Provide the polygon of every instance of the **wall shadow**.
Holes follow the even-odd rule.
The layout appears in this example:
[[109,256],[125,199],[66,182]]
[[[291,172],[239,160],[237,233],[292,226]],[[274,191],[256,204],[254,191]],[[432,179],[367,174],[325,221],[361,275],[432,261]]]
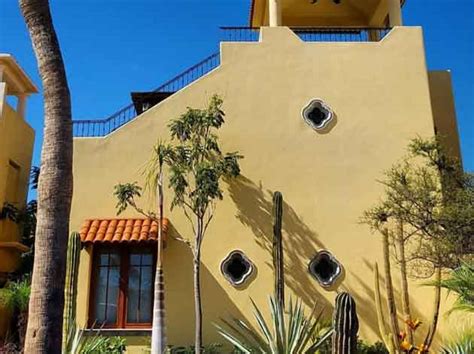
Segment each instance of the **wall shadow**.
[[[341,289],[351,294],[354,298],[356,302],[358,316],[364,318],[364,326],[366,330],[368,329],[381,340],[374,298],[375,294],[374,285],[374,281],[375,262],[369,260],[364,258],[363,262],[366,268],[363,276],[350,271],[351,277],[353,279],[352,283],[359,283],[358,290],[353,286],[342,284]],[[415,343],[422,342],[427,332],[431,314],[422,314],[415,306],[415,299],[412,295],[410,298],[412,317],[422,319],[423,325],[415,332]],[[402,295],[400,289],[398,273],[398,269],[396,265],[392,265],[392,275],[394,283],[394,293],[397,306],[398,316],[398,322],[401,330],[404,330],[404,320],[402,310]],[[389,326],[389,319],[386,296],[384,271],[383,270],[383,264],[379,264],[380,289],[382,298],[382,304],[384,311],[385,322],[387,327]],[[413,288],[414,284],[410,282],[409,286]]]
[[[169,344],[182,346],[194,344],[194,300],[193,277],[193,256],[187,245],[170,237],[164,254],[166,319]],[[219,335],[214,324],[221,323],[221,318],[228,319],[235,317],[242,319],[247,319],[237,307],[227,293],[213,276],[206,266],[202,262],[201,267],[201,286],[203,314],[203,338],[204,344],[219,343],[226,343],[223,337]],[[169,233],[179,233],[171,224]]]
[[[325,312],[332,313],[332,304],[321,294],[326,291],[312,278],[308,271],[308,264],[317,251],[325,248],[317,233],[308,226],[285,199],[284,191],[280,191],[284,194],[282,231],[284,243],[285,286],[293,291],[309,308],[317,304],[325,308]],[[255,237],[255,242],[272,255],[273,224],[272,214],[273,208],[273,191],[265,189],[261,183],[258,185],[246,177],[242,175],[228,183],[230,196],[237,207],[237,219],[245,226],[250,228]],[[268,268],[274,269],[272,263],[267,263]]]

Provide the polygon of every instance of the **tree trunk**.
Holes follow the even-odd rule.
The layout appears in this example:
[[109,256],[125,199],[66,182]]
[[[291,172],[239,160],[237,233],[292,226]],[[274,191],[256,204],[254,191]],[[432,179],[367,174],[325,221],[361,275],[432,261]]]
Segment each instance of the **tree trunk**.
[[151,339],[151,354],[164,354],[166,347],[165,302],[165,285],[163,267],[163,174],[162,167],[160,164],[160,174],[158,184],[158,201],[160,212],[159,218],[160,223],[158,226],[158,238],[155,280],[155,296],[153,302],[153,327]]
[[399,232],[397,236],[397,242],[399,250],[400,260],[401,289],[402,291],[402,302],[403,312],[405,324],[405,331],[407,335],[407,339],[410,344],[413,344],[413,331],[408,322],[412,320],[411,315],[409,292],[408,280],[407,275],[407,269],[405,251],[405,245],[403,237],[403,225],[404,224],[400,223],[399,228]]
[[194,289],[195,311],[195,353],[201,354],[202,344],[202,308],[201,293],[200,274],[201,242],[203,230],[203,219],[198,217],[197,221],[196,238],[195,242],[194,267]]
[[70,96],[61,52],[53,25],[48,0],[19,0],[20,7],[30,35],[37,60],[44,91],[44,137],[41,158],[41,167],[38,190],[38,208],[35,247],[35,260],[33,270],[27,332],[25,346],[25,353],[44,353],[53,354],[61,352],[64,298],[64,288],[69,221],[72,192],[72,128]]
[[433,317],[431,325],[430,333],[425,343],[427,348],[430,348],[434,338],[435,333],[436,333],[439,316],[440,305],[441,295],[441,288],[440,284],[441,280],[442,272],[440,267],[437,267],[435,271],[435,279],[436,285],[435,289],[434,310]]
[[382,233],[383,239],[383,252],[384,260],[385,282],[386,287],[387,299],[388,306],[390,319],[390,326],[392,334],[396,347],[396,353],[399,353],[399,345],[398,336],[400,332],[398,325],[398,321],[396,305],[394,296],[393,283],[391,273],[390,255],[388,235],[388,231],[384,230]]
[[165,306],[165,288],[164,281],[163,258],[163,210],[164,212],[163,203],[163,176],[162,167],[160,166],[159,180],[158,185],[159,211],[160,224],[158,229],[157,252],[157,258],[155,278],[154,291],[153,320],[151,351],[152,354],[164,354],[166,347]]

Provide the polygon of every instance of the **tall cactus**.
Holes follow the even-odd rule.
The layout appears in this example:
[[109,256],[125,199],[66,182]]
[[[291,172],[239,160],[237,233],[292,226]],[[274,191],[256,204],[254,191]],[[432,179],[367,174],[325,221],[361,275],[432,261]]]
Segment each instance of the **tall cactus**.
[[332,344],[332,354],[355,354],[357,346],[357,335],[359,327],[358,319],[356,309],[356,303],[350,294],[344,292],[337,295],[335,303],[335,308],[333,318],[333,326],[334,328]]
[[63,353],[66,345],[67,339],[72,326],[74,326],[73,322],[76,320],[77,287],[78,277],[78,272],[80,257],[81,242],[79,233],[73,232],[70,236],[68,241],[67,258],[67,265],[65,283],[65,299],[63,321]]
[[281,308],[284,308],[284,265],[283,261],[282,228],[283,200],[282,194],[278,191],[273,194],[273,215],[274,219],[273,224],[273,260],[275,279],[274,278],[275,296],[277,300],[281,305]]

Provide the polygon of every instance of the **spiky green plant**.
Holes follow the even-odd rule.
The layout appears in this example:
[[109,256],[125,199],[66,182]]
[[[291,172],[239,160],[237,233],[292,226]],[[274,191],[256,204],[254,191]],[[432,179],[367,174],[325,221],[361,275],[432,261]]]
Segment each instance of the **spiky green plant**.
[[474,328],[469,328],[461,333],[458,337],[452,340],[440,350],[442,354],[470,354],[474,353]]
[[281,303],[271,296],[269,300],[271,316],[271,323],[267,322],[261,311],[251,299],[254,309],[254,315],[258,326],[258,330],[253,329],[248,323],[237,318],[232,318],[232,321],[222,320],[225,327],[216,325],[219,333],[238,350],[245,353],[286,354],[315,353],[332,334],[332,329],[329,329],[319,340],[315,341],[313,336],[322,320],[323,310],[317,312],[316,306],[308,317],[306,316],[301,301],[294,302],[290,299],[289,307],[286,313]]
[[445,279],[441,280],[441,287],[457,295],[457,299],[449,313],[453,311],[463,311],[471,313],[474,313],[474,262],[464,262]]
[[120,337],[110,337],[102,335],[100,329],[96,331],[93,335],[86,336],[84,330],[78,327],[75,319],[71,319],[71,324],[68,329],[67,339],[63,351],[64,354],[100,354],[104,353],[117,354],[121,354],[125,352],[126,348],[125,340]]

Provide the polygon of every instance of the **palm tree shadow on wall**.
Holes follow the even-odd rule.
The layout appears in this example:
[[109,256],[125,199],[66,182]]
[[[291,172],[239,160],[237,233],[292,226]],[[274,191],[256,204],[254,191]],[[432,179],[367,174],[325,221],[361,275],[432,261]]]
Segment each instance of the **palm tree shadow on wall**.
[[[321,295],[324,291],[308,272],[308,264],[317,251],[325,248],[315,231],[310,228],[299,216],[295,210],[285,201],[285,194],[282,190],[284,200],[282,230],[284,242],[284,255],[285,285],[305,303],[308,307],[312,307],[316,303],[323,307],[328,314],[332,311],[332,304]],[[252,230],[258,245],[272,254],[273,226],[273,191],[265,190],[261,184],[257,185],[245,176],[241,175],[229,183],[229,193],[237,208],[237,219],[244,225]],[[273,264],[267,263],[272,270]]]

